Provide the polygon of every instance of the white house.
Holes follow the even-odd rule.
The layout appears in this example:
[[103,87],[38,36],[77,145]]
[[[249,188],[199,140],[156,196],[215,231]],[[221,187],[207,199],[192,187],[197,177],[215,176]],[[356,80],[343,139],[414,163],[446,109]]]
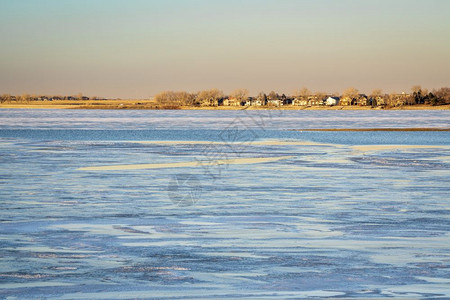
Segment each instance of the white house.
[[339,97],[331,97],[331,96],[327,98],[326,101],[326,105],[329,106],[333,106],[338,104],[339,102]]
[[304,97],[300,98],[298,98],[294,99],[293,104],[294,105],[303,106],[307,106],[308,104],[308,99]]
[[241,104],[239,100],[235,98],[226,98],[228,99],[224,99],[223,104],[225,106],[240,106]]
[[263,105],[262,100],[258,99],[252,99],[251,104],[253,106],[261,106]]
[[267,102],[268,105],[275,106],[281,106],[283,105],[283,101],[279,99],[269,99]]

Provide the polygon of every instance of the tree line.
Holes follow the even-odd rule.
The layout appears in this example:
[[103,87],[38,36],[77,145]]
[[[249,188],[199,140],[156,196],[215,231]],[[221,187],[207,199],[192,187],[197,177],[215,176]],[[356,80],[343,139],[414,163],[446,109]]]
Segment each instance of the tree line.
[[105,100],[105,98],[95,96],[91,97],[85,96],[81,93],[74,95],[67,96],[59,95],[43,95],[29,94],[25,93],[20,95],[2,94],[0,96],[0,103],[9,103],[13,102],[28,103],[34,101],[45,101],[68,100]]
[[[430,105],[441,105],[450,104],[450,87],[444,87],[437,89],[429,90],[417,85],[412,87],[410,93],[385,93],[380,89],[373,90],[369,95],[361,94],[358,89],[352,87],[345,90],[341,93],[330,93],[319,91],[313,92],[307,88],[303,88],[293,91],[290,95],[280,94],[274,91],[268,93],[262,92],[255,96],[249,96],[249,91],[246,89],[237,89],[226,95],[220,90],[215,88],[192,93],[184,91],[164,91],[157,94],[154,98],[157,104],[163,107],[198,106],[249,106],[253,105],[264,106],[298,105],[303,106],[323,105],[327,104],[326,99],[330,97],[336,99],[335,105],[354,105],[378,107],[392,107],[408,105],[417,105],[421,104]],[[80,93],[72,96],[52,95],[44,95],[28,94],[16,95],[4,94],[0,95],[0,103],[8,103],[15,102],[28,103],[34,101],[79,100],[105,100],[104,98],[96,97],[88,97]]]
[[380,89],[373,90],[369,95],[361,94],[357,88],[348,88],[341,93],[313,92],[306,88],[293,91],[290,95],[280,94],[274,91],[268,93],[260,92],[256,97],[250,97],[248,89],[236,89],[227,96],[219,89],[204,90],[196,93],[191,93],[184,91],[165,91],[158,93],[155,97],[156,102],[161,105],[180,106],[237,106],[258,105],[262,106],[299,105],[326,105],[325,100],[330,97],[336,98],[338,105],[351,105],[393,107],[407,105],[417,105],[421,104],[430,105],[441,105],[450,104],[450,88],[446,87],[430,91],[420,86],[413,86],[410,93],[385,93]]

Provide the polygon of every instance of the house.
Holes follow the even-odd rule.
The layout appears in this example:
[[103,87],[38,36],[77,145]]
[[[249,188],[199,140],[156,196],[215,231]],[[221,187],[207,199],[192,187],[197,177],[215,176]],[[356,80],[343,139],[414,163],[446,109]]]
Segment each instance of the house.
[[344,96],[340,99],[339,103],[344,106],[357,105],[368,105],[368,99],[366,95],[364,94],[358,94],[356,97]]
[[307,97],[301,97],[303,96],[295,98],[292,102],[292,105],[301,106],[306,106],[308,105],[308,101]]
[[394,106],[396,107],[401,106],[408,104],[408,100],[410,99],[410,95],[403,93],[401,94],[391,94],[389,98],[389,105]]
[[316,106],[323,105],[323,100],[318,98],[317,96],[312,96],[308,97],[308,106]]
[[351,97],[347,96],[343,96],[340,100],[340,105],[347,106],[353,105],[352,104],[353,99]]
[[261,106],[265,106],[267,103],[267,97],[264,93],[264,95],[258,95],[256,98],[256,99]]
[[225,98],[223,101],[223,105],[226,106],[239,106],[241,105],[241,101],[239,99],[235,98]]
[[202,99],[200,105],[203,106],[218,106],[218,99],[214,98],[205,98],[207,99]]
[[283,101],[280,99],[271,99],[267,100],[267,105],[272,106],[281,106],[283,105]]
[[283,105],[293,105],[294,101],[294,98],[289,97],[285,97],[287,98],[283,100]]
[[385,106],[386,104],[385,97],[381,96],[374,96],[376,97],[372,97],[372,102],[373,106]]
[[299,105],[303,106],[307,106],[308,104],[308,99],[301,99],[299,103]]
[[327,98],[325,102],[327,106],[331,106],[338,105],[339,103],[340,98],[339,97],[335,97],[331,96]]
[[355,100],[356,100],[355,103],[356,105],[365,106],[369,105],[369,101],[370,102],[368,98],[365,94],[359,94]]
[[261,99],[255,98],[257,99],[252,99],[251,101],[251,105],[254,106],[261,106],[263,105],[263,101]]
[[287,96],[284,94],[283,93],[279,99],[281,100],[281,105],[285,105],[289,104],[289,100]]

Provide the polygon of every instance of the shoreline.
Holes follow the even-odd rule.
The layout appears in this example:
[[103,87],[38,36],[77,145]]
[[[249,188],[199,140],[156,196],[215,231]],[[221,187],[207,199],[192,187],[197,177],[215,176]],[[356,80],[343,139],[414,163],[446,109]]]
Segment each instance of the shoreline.
[[67,101],[38,103],[34,104],[28,103],[4,103],[0,104],[0,109],[87,109],[110,110],[118,109],[131,110],[343,110],[347,111],[358,110],[441,110],[450,110],[450,105],[441,105],[437,106],[427,105],[415,105],[385,108],[366,106],[289,106],[274,107],[268,106],[228,106],[206,107],[181,106],[179,107],[157,107],[153,101],[123,100],[102,100],[103,102],[90,100],[85,102],[76,101],[70,102]]

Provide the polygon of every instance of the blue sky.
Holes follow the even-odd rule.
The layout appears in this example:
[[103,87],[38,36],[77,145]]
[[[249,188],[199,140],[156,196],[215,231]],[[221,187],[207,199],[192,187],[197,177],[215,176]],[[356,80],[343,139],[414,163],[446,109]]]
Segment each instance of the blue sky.
[[409,91],[411,85],[420,84],[431,89],[450,85],[450,0],[380,0],[376,1],[352,0],[270,0],[216,0],[122,0],[0,0],[0,93],[42,93],[71,94],[80,92],[92,96],[145,98],[164,90],[186,90],[191,92],[216,87],[228,92],[237,88],[247,88],[253,93],[274,90],[285,93],[304,87],[317,91],[340,92],[351,85],[366,93],[378,87],[387,92]]

